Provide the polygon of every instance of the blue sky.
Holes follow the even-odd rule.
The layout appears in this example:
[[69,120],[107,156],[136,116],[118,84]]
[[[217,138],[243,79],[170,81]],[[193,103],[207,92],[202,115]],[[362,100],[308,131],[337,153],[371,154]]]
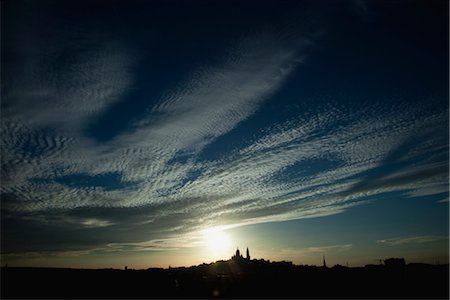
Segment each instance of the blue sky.
[[[5,3],[2,13],[1,189],[2,261],[12,265],[98,267],[190,265],[230,257],[236,246],[250,248],[254,257],[291,260],[299,264],[320,264],[324,253],[332,263],[361,265],[392,256],[406,257],[407,261],[448,262],[448,3],[444,1],[354,1],[112,1],[17,1]],[[209,230],[222,237],[220,249],[208,249]]]

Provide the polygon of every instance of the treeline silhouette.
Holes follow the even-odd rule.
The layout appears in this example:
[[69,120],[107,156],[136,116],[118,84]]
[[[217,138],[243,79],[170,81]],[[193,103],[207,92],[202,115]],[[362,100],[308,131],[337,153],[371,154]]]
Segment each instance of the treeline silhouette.
[[1,299],[16,298],[128,298],[301,298],[445,298],[449,298],[449,265],[407,264],[397,259],[390,261],[386,260],[384,264],[350,268],[338,265],[330,268],[304,265],[299,266],[288,262],[274,262],[238,258],[190,267],[170,268],[151,268],[144,270],[93,269],[39,268],[14,268],[10,267],[1,269]]

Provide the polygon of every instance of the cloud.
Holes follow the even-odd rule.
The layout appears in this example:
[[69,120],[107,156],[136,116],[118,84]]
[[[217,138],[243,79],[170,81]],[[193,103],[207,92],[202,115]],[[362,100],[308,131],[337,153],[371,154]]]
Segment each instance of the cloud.
[[203,235],[199,232],[194,234],[189,234],[173,238],[155,239],[139,242],[122,242],[106,243],[98,246],[84,247],[70,245],[62,249],[28,251],[5,252],[1,254],[4,259],[23,260],[44,258],[67,257],[78,257],[82,256],[117,253],[144,252],[172,251],[184,248],[189,248],[203,246],[205,243]]
[[[436,195],[446,193],[448,194],[449,189],[447,185],[440,183],[434,185],[430,183],[425,186],[426,187],[416,189],[411,191],[406,194],[410,196],[411,197],[419,197],[423,196]],[[440,202],[444,202],[449,200],[440,200]]]
[[352,248],[352,244],[344,244],[342,245],[334,245],[328,246],[312,247],[306,248],[300,252],[303,252],[301,253],[316,254],[324,254],[332,252],[337,252],[348,251]]
[[177,250],[181,248],[189,248],[193,247],[204,246],[205,243],[203,235],[200,233],[192,233],[186,235],[169,238],[151,240],[142,242],[132,243],[113,243],[106,245],[108,247],[102,250],[106,251],[158,251]]
[[[216,160],[201,160],[197,151],[184,163],[174,161],[178,151],[159,149],[161,154],[155,162],[150,159],[156,155],[153,147],[143,147],[141,142],[128,143],[128,150],[92,152],[95,159],[78,161],[87,174],[120,174],[120,186],[127,186],[126,181],[135,183],[128,188],[105,189],[100,186],[67,185],[61,181],[29,182],[18,186],[3,184],[1,189],[17,196],[22,195],[28,198],[5,201],[11,212],[17,216],[37,215],[32,224],[47,222],[48,226],[78,224],[87,230],[101,230],[102,239],[94,243],[80,239],[77,243],[94,249],[101,248],[112,240],[118,245],[130,245],[130,241],[177,239],[181,235],[198,231],[207,227],[220,225],[231,227],[259,223],[325,216],[338,213],[387,192],[400,191],[411,197],[419,188],[436,187],[427,194],[442,193],[445,188],[447,172],[438,171],[445,167],[445,162],[438,161],[439,151],[423,160],[415,159],[428,152],[415,152],[415,144],[410,146],[413,150],[391,161],[400,165],[384,171],[386,157],[401,144],[402,137],[410,132],[442,122],[440,115],[416,117],[413,109],[404,107],[402,117],[391,114],[377,114],[377,118],[371,118],[365,111],[330,113],[329,109],[323,109],[310,116],[293,120],[268,128],[265,134],[226,156]],[[32,163],[27,174],[32,177],[37,174],[44,179],[43,171],[51,171],[50,164],[43,168],[43,161],[34,168]],[[348,118],[347,125],[329,132],[328,128],[339,122],[343,115]],[[372,172],[382,172],[384,176],[373,177],[369,184],[362,184]],[[59,218],[52,215],[51,210],[60,215],[62,210],[72,212]],[[80,173],[80,168],[69,169],[66,174]],[[158,249],[157,244],[149,243],[143,248]],[[52,159],[64,161],[64,151],[62,156],[55,155]],[[164,249],[175,248],[174,244],[164,245]],[[117,246],[116,249],[131,249],[130,246]],[[440,142],[432,137],[428,141],[435,144]],[[189,246],[188,241],[175,246]],[[149,124],[147,130],[151,131],[153,125]],[[30,224],[31,228],[41,229]],[[80,233],[73,231],[74,236]],[[34,230],[30,229],[31,237]]]
[[78,31],[68,33],[58,28],[42,28],[43,31],[54,36],[52,40],[44,40],[39,42],[39,47],[30,47],[24,55],[27,60],[26,68],[6,69],[11,81],[4,93],[2,106],[5,123],[29,127],[33,130],[41,129],[58,128],[58,133],[72,136],[84,127],[113,104],[119,101],[130,88],[134,79],[131,71],[136,62],[133,51],[117,41],[100,38],[94,34],[88,35]]
[[423,236],[403,237],[378,240],[375,242],[382,244],[384,244],[390,246],[397,246],[407,244],[418,244],[434,242],[448,239],[448,237],[446,236],[440,236],[427,235]]
[[101,220],[93,218],[94,219],[86,219],[81,222],[82,225],[88,227],[104,227],[113,225],[113,223],[109,221]]
[[[6,177],[10,182],[2,187],[4,192],[19,193],[24,202],[32,194],[33,199],[41,201],[28,203],[21,208],[28,210],[59,208],[72,208],[88,205],[115,205],[123,206],[148,204],[152,198],[158,201],[164,191],[176,190],[180,182],[192,172],[202,167],[191,160],[183,164],[170,164],[176,155],[197,153],[216,138],[228,132],[256,111],[260,104],[275,91],[298,63],[297,53],[301,48],[284,49],[275,46],[260,49],[261,45],[267,43],[275,44],[276,38],[270,35],[262,34],[245,40],[237,48],[235,58],[218,67],[202,68],[167,97],[163,97],[144,120],[139,123],[133,132],[120,135],[109,144],[99,145],[80,135],[64,137],[67,132],[58,128],[59,136],[54,136],[38,126],[43,122],[30,118],[28,114],[45,120],[47,126],[59,127],[59,122],[69,121],[64,124],[73,129],[82,126],[97,113],[117,101],[119,92],[124,90],[129,81],[125,65],[118,59],[108,57],[99,63],[95,54],[85,54],[90,62],[68,68],[70,72],[59,70],[65,77],[64,84],[48,82],[46,88],[53,85],[63,90],[61,96],[47,97],[48,106],[26,109],[25,105],[30,99],[22,95],[20,102],[4,113],[9,117],[1,124],[4,132],[7,157],[4,162]],[[111,193],[100,187],[86,186],[75,189],[61,183],[60,179],[78,174],[94,178],[108,173],[120,174],[123,183],[129,185],[131,181],[142,181],[141,185],[133,189]],[[21,136],[33,148],[33,152],[24,154],[28,157],[19,157],[13,153],[24,148]],[[105,95],[95,92],[95,88],[104,84],[118,91]],[[64,202],[51,200],[53,195],[66,198]],[[30,180],[45,178],[38,184]],[[109,74],[118,78],[119,84]],[[14,111],[24,115],[19,117]],[[101,192],[101,197],[93,197]],[[90,99],[92,93],[96,98]],[[136,193],[138,187],[142,192]],[[157,161],[151,159],[158,156]],[[108,199],[106,204],[103,199]]]
[[[61,224],[78,224],[87,229],[104,229],[101,234],[105,240],[94,243],[77,241],[95,249],[112,239],[119,245],[130,245],[130,240],[144,240],[151,236],[169,240],[174,239],[181,235],[201,230],[206,227],[221,225],[231,227],[252,224],[324,216],[339,213],[353,206],[365,203],[368,198],[392,191],[403,191],[409,196],[419,188],[437,187],[427,193],[440,193],[445,189],[446,173],[432,171],[442,169],[446,162],[430,162],[430,155],[423,162],[415,160],[415,166],[411,168],[408,161],[422,154],[409,150],[408,155],[391,161],[405,164],[375,177],[369,185],[361,184],[371,172],[379,172],[383,170],[385,158],[398,146],[402,136],[414,129],[429,126],[426,118],[415,117],[414,124],[407,119],[414,117],[414,110],[405,108],[401,118],[393,114],[379,114],[375,121],[360,110],[350,114],[343,111],[333,114],[326,108],[307,118],[288,121],[268,129],[264,135],[225,157],[217,160],[203,161],[195,155],[186,162],[178,163],[169,160],[143,163],[143,159],[149,159],[152,148],[129,149],[125,157],[114,152],[103,155],[94,154],[100,163],[86,165],[97,168],[93,174],[103,174],[107,171],[120,173],[121,186],[126,186],[127,177],[138,183],[127,189],[106,190],[100,187],[69,186],[55,181],[37,183],[29,182],[15,189],[2,184],[2,189],[19,195],[18,190],[32,199],[25,201],[5,201],[11,205],[11,210],[40,216],[35,222],[41,223],[46,219],[52,227]],[[344,114],[348,119],[348,126],[325,133]],[[50,212],[56,209],[57,215],[61,209],[79,213],[55,218]],[[134,234],[116,234],[119,227],[124,232],[131,230]],[[433,116],[432,121],[439,124],[441,117]],[[147,249],[158,249],[157,245],[149,243]],[[387,125],[396,123],[396,130]],[[177,246],[186,246],[190,243],[181,243]],[[30,176],[38,171],[30,170]],[[163,249],[176,247],[172,244]],[[57,201],[63,196],[66,201]]]
[[317,246],[312,247],[300,248],[284,248],[280,250],[277,254],[281,257],[286,257],[291,259],[293,258],[310,256],[313,257],[320,257],[323,255],[331,254],[336,255],[336,253],[341,252],[351,251],[353,245],[349,244],[339,244],[335,245]]
[[366,16],[368,14],[369,10],[368,4],[366,0],[355,0],[353,1],[354,5],[353,7],[356,12],[362,16]]
[[[186,78],[176,83],[157,99],[142,99],[149,104],[141,119],[130,125],[130,129],[105,142],[86,136],[85,128],[126,96],[135,83],[133,69],[137,63],[132,51],[119,42],[103,38],[98,43],[93,36],[76,45],[77,32],[67,37],[59,33],[56,44],[42,41],[38,50],[28,49],[29,67],[18,70],[5,98],[1,121],[2,165],[2,212],[9,231],[6,236],[7,252],[21,250],[86,251],[110,251],[172,249],[196,245],[195,233],[214,225],[228,228],[252,224],[332,215],[373,200],[385,193],[396,191],[410,197],[439,194],[448,191],[448,149],[446,135],[448,125],[446,112],[430,107],[416,106],[401,100],[394,104],[359,100],[347,105],[318,98],[315,106],[295,94],[289,95],[308,108],[290,119],[268,124],[216,159],[207,159],[204,154],[222,138],[241,131],[246,123],[257,117],[265,103],[272,101],[293,73],[300,70],[308,55],[309,46],[314,43],[315,31],[280,34],[267,30],[245,35],[214,64],[199,66]],[[307,251],[327,251],[323,246]],[[90,51],[72,51],[72,47]],[[42,243],[28,243],[38,239]]]
[[[20,26],[17,42],[8,43],[11,52],[25,63],[6,64],[5,71],[8,82],[2,95],[2,117],[0,123],[2,149],[2,194],[12,194],[23,204],[17,206],[27,210],[45,209],[55,207],[51,202],[65,202],[54,199],[67,196],[68,202],[72,194],[76,198],[75,191],[55,182],[55,179],[79,173],[88,168],[90,174],[93,170],[85,158],[95,158],[101,147],[96,147],[83,133],[84,128],[113,105],[122,100],[132,86],[134,80],[133,69],[136,63],[136,54],[131,48],[116,40],[100,35],[94,30],[87,33],[83,30],[83,26],[74,26],[63,21],[56,21],[61,26],[51,26],[36,20],[31,10],[24,12],[28,17],[26,23],[31,29],[35,25],[40,31],[40,35],[53,37],[48,39],[35,40],[31,33]],[[71,201],[76,208],[83,201],[83,193],[89,191],[81,191],[80,199]],[[67,30],[66,26],[75,27]],[[30,41],[36,42],[30,46]]]

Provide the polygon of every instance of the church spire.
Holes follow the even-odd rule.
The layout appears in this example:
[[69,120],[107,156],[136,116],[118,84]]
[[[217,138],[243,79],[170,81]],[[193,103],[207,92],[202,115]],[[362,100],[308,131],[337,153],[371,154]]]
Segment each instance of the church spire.
[[326,267],[325,255],[323,255],[323,267],[326,268],[327,266]]
[[246,259],[249,260],[250,260],[250,256],[249,249],[247,246],[246,255]]

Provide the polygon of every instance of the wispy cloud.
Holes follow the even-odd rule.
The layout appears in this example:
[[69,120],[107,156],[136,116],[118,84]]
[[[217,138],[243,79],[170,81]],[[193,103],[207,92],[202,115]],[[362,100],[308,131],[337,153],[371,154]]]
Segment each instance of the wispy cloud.
[[[298,62],[298,48],[287,49],[266,47],[262,51],[259,46],[265,43],[275,44],[276,38],[263,34],[246,40],[240,44],[234,58],[215,68],[202,68],[177,89],[161,100],[137,126],[133,132],[121,135],[107,145],[97,145],[82,136],[70,137],[48,136],[47,132],[31,127],[39,121],[22,124],[12,111],[7,114],[13,121],[4,120],[2,128],[7,135],[4,140],[10,160],[5,160],[11,184],[4,186],[5,192],[25,190],[22,196],[29,196],[32,188],[33,199],[43,199],[35,208],[32,202],[26,209],[45,209],[54,207],[55,202],[40,198],[40,190],[50,199],[52,194],[56,196],[75,197],[79,200],[59,202],[62,207],[70,203],[83,206],[83,197],[92,205],[96,205],[91,195],[99,193],[98,189],[81,187],[75,190],[54,181],[40,182],[39,186],[30,182],[31,178],[55,178],[72,174],[101,174],[115,172],[122,175],[122,181],[141,181],[139,195],[132,191],[109,193],[105,190],[97,205],[106,205],[102,199],[108,199],[109,205],[128,205],[145,204],[157,201],[163,191],[175,191],[190,172],[203,168],[191,158],[186,164],[169,163],[175,156],[196,153],[216,138],[228,132],[256,111],[260,104],[279,87]],[[78,65],[74,66],[73,76],[69,72],[65,81],[74,83],[59,97],[47,97],[50,108],[36,107],[31,110],[19,105],[13,106],[17,111],[42,117],[48,125],[58,126],[58,122],[66,120],[65,115],[70,114],[71,129],[86,123],[79,118],[91,117],[101,109],[92,105],[106,107],[117,101],[116,92],[106,95],[97,92],[92,99],[83,94],[85,90],[92,94],[95,89],[85,83],[98,85],[97,80],[120,92],[129,81],[119,77],[120,84],[115,84],[113,78],[102,78],[106,73],[124,77],[120,60],[107,57],[113,62],[120,62],[116,70],[105,70],[102,62],[83,64],[77,72]],[[32,140],[33,153],[27,154],[33,162],[31,166],[25,159],[12,154],[16,150],[22,148],[17,136]],[[111,199],[121,197],[122,201],[111,203]],[[114,64],[107,63],[108,68],[114,68]],[[75,99],[86,101],[86,106]],[[63,109],[64,113],[50,110]],[[23,103],[28,103],[27,98],[22,98]],[[245,59],[249,52],[254,54]],[[42,116],[48,113],[53,117]],[[58,89],[62,84],[56,83]],[[51,102],[57,99],[56,105]],[[157,161],[151,159],[158,156]]]
[[304,263],[305,260],[310,260],[312,259],[317,262],[321,260],[323,255],[337,255],[340,253],[344,252],[344,253],[352,250],[353,245],[349,244],[339,244],[335,245],[316,246],[303,248],[283,248],[278,251],[274,255],[279,257],[279,259],[285,259],[298,261],[300,263]]
[[316,254],[323,254],[337,252],[348,251],[352,248],[352,244],[345,244],[341,245],[334,245],[328,246],[312,247],[306,248],[300,252],[303,252],[301,253]]
[[[117,43],[105,41],[105,45],[98,45],[93,42],[94,37],[83,37],[81,45],[77,44],[76,48],[86,46],[90,51],[72,51],[68,54],[68,49],[64,47],[56,47],[48,41],[48,45],[42,47],[53,49],[47,53],[32,53],[28,55],[34,59],[28,66],[33,69],[19,70],[13,80],[13,86],[18,87],[8,89],[4,96],[5,106],[3,114],[6,118],[5,122],[17,126],[17,121],[22,126],[26,126],[35,131],[45,128],[58,128],[58,134],[72,135],[84,127],[107,108],[111,105],[120,100],[129,89],[133,81],[131,70],[136,61],[132,56],[131,50],[121,46]],[[62,42],[68,43],[66,47],[74,46],[70,39],[61,37]],[[60,56],[70,56],[56,64]]]
[[[5,207],[25,213],[34,211],[46,217],[48,209],[71,209],[87,207],[122,208],[141,207],[145,214],[137,214],[133,211],[127,219],[107,212],[104,218],[97,215],[81,216],[75,221],[82,226],[98,227],[125,226],[131,229],[141,224],[149,234],[165,231],[169,239],[210,226],[222,225],[239,226],[249,224],[323,216],[339,213],[355,205],[364,204],[367,198],[393,191],[403,191],[410,196],[420,196],[415,192],[420,188],[435,187],[427,194],[442,193],[447,187],[446,172],[434,172],[444,167],[446,162],[416,161],[414,168],[401,167],[373,178],[369,184],[361,183],[372,172],[383,167],[383,161],[408,132],[429,126],[431,121],[417,117],[413,119],[414,110],[403,108],[404,113],[400,118],[392,114],[378,114],[375,120],[361,111],[350,114],[342,112],[334,114],[325,109],[308,118],[291,121],[271,128],[260,138],[248,141],[248,145],[221,159],[209,161],[200,161],[196,149],[186,162],[178,163],[172,160],[182,148],[170,148],[165,152],[163,148],[142,145],[138,138],[125,149],[116,151],[97,152],[89,149],[94,159],[77,160],[78,165],[65,170],[63,174],[79,173],[82,169],[92,175],[116,172],[120,173],[123,182],[132,181],[138,183],[127,189],[109,190],[93,186],[75,187],[54,181],[36,182],[28,180],[38,174],[42,179],[51,174],[54,164],[45,165],[46,159],[30,157],[34,163],[26,167],[22,184],[2,184],[2,191],[24,198],[6,202]],[[324,133],[343,115],[347,116],[349,125]],[[55,155],[51,158],[67,165],[68,157],[63,150],[61,156]],[[411,152],[395,162],[407,161],[420,155]],[[442,116],[434,115],[431,124],[441,122]],[[128,243],[125,236],[116,236],[118,243]],[[119,137],[116,142],[124,139],[132,142],[132,136]],[[377,124],[397,124],[394,131],[390,125],[383,127]],[[153,125],[149,124],[143,127],[150,132]],[[161,158],[154,162],[151,157]]]
[[424,236],[402,237],[377,240],[377,243],[385,244],[389,246],[395,246],[407,244],[418,244],[434,242],[448,239],[448,237],[446,236],[442,236],[424,235]]

